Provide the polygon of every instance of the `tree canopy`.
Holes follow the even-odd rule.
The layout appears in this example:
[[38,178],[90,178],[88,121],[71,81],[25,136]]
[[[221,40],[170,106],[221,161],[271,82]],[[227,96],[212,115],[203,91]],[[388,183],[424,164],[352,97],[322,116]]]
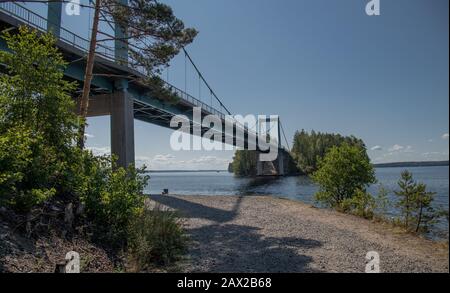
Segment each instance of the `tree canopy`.
[[318,170],[312,174],[312,179],[319,185],[319,191],[316,195],[317,200],[329,206],[334,207],[340,205],[346,198],[352,198],[360,191],[365,192],[368,186],[376,182],[375,173],[372,165],[364,149],[355,145],[351,145],[346,142],[341,145],[331,147],[323,158],[318,160]]
[[309,133],[304,130],[296,132],[293,139],[292,155],[297,164],[298,169],[305,174],[309,174],[317,170],[319,158],[323,158],[329,149],[334,146],[339,146],[345,143],[357,146],[364,150],[366,148],[363,141],[353,136],[343,136],[339,134],[333,134],[317,132],[313,130]]

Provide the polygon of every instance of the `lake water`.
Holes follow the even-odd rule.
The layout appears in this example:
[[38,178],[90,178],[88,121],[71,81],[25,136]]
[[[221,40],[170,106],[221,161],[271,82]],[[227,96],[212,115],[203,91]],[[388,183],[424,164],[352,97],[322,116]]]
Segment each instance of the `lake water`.
[[[182,172],[178,173],[151,173],[150,183],[145,193],[156,194],[160,194],[163,189],[167,188],[171,194],[192,195],[206,195],[210,196],[219,195],[269,195],[287,198],[300,201],[307,203],[317,205],[314,201],[314,194],[317,190],[317,186],[313,184],[309,178],[304,176],[294,177],[262,178],[238,178],[227,172]],[[429,191],[436,192],[434,203],[435,207],[442,207],[448,210],[449,204],[449,170],[448,166],[440,166],[438,167],[379,168],[376,169],[376,175],[379,182],[375,185],[370,187],[369,190],[373,195],[378,192],[379,184],[381,184],[387,189],[392,200],[396,200],[392,190],[397,190],[397,183],[401,173],[404,169],[408,169],[413,175],[415,180],[427,184]],[[432,238],[444,239],[448,237],[448,220],[443,220],[436,225],[428,236]],[[395,214],[395,209],[389,212]]]

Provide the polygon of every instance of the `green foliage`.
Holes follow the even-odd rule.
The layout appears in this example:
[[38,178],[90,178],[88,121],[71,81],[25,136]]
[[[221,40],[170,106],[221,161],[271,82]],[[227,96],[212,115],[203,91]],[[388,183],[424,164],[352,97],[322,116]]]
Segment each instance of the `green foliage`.
[[401,213],[401,221],[406,229],[412,229],[416,231],[422,230],[426,231],[429,227],[439,215],[431,205],[434,198],[435,193],[426,191],[427,188],[425,184],[414,182],[412,174],[406,170],[401,173],[401,178],[398,182],[400,190],[394,192],[399,198],[399,199],[396,205],[399,209]]
[[121,0],[102,0],[102,12],[115,21],[115,24],[119,27],[126,28],[127,32],[127,39],[132,45],[128,46],[129,65],[140,70],[145,70],[148,76],[161,73],[161,68],[168,65],[171,59],[179,53],[182,48],[192,43],[198,33],[194,28],[185,28],[184,22],[175,16],[171,7],[165,4],[150,0],[129,0],[126,6]]
[[372,219],[374,215],[374,211],[376,206],[375,200],[370,193],[357,189],[352,197],[344,199],[340,204],[340,209],[344,212],[350,213],[367,219]]
[[129,226],[128,250],[131,260],[135,267],[135,271],[141,271],[149,268],[152,263],[159,264],[169,264],[179,259],[186,249],[188,239],[182,227],[181,221],[175,212],[162,210],[158,206],[151,210],[147,210],[132,221]]
[[297,166],[300,171],[305,174],[310,174],[317,170],[319,160],[324,157],[329,149],[334,146],[339,146],[345,143],[352,145],[358,146],[365,150],[365,147],[363,141],[352,136],[348,137],[345,137],[338,134],[331,134],[316,132],[314,130],[309,133],[304,130],[296,132],[294,136],[293,147],[291,152],[294,159],[297,163]]
[[327,153],[323,159],[320,159],[318,164],[319,168],[312,176],[313,181],[319,185],[319,191],[315,196],[317,201],[321,202],[330,207],[339,207],[345,199],[353,198],[359,191],[365,192],[367,186],[376,182],[374,170],[364,149],[358,146],[353,146],[345,143],[338,147],[334,146]]
[[377,195],[374,199],[375,203],[374,214],[380,218],[384,218],[392,204],[388,196],[388,192],[386,188],[380,184]]
[[61,175],[64,171],[64,163],[72,154],[72,145],[77,120],[73,110],[74,104],[69,94],[74,88],[74,84],[63,80],[63,70],[66,64],[61,55],[54,46],[55,42],[51,35],[47,34],[38,35],[36,31],[21,27],[18,34],[12,35],[6,33],[2,37],[7,43],[10,51],[0,51],[0,63],[4,64],[8,73],[0,76],[0,179],[1,183],[0,196],[2,203],[10,205],[20,212],[27,212],[33,205],[38,204],[56,195],[58,186],[64,185]]
[[81,202],[85,204],[86,214],[96,225],[97,229],[97,238],[108,241],[114,246],[124,246],[127,235],[127,228],[131,219],[140,214],[144,208],[144,199],[143,190],[147,184],[149,177],[141,175],[143,169],[136,170],[132,165],[127,169],[115,167],[113,161],[108,157],[95,157],[86,155],[83,164],[84,170],[83,177],[80,181],[81,185],[80,196]]
[[148,78],[143,81],[149,88],[149,93],[150,95],[159,99],[169,104],[177,104],[181,98],[177,93],[174,88],[167,86],[165,82],[159,77],[158,76],[154,76]]
[[96,234],[94,237],[114,248],[123,248],[130,240],[130,249],[136,257],[143,257],[141,263],[152,261],[167,263],[175,259],[184,248],[185,240],[181,225],[174,215],[157,211],[145,212],[143,191],[149,178],[143,175],[143,169],[135,169],[133,165],[126,169],[117,167],[111,157],[95,157],[90,151],[82,150],[75,146],[77,134],[77,119],[70,93],[75,86],[63,79],[63,71],[66,64],[54,46],[55,42],[51,35],[38,33],[25,28],[20,28],[19,34],[3,36],[9,46],[10,52],[0,52],[0,63],[5,64],[8,75],[0,75],[0,205],[7,205],[19,212],[26,213],[36,206],[53,199],[60,199],[82,203],[84,207],[84,216]]
[[337,208],[339,210],[343,212],[352,214],[361,217],[368,219],[384,219],[388,209],[390,207],[391,203],[388,197],[388,192],[383,186],[379,186],[378,192],[376,196],[374,196],[367,192],[357,189],[353,197],[344,199]]
[[237,176],[254,176],[256,175],[257,167],[258,153],[256,151],[244,150],[238,150],[235,154],[232,165],[233,173]]

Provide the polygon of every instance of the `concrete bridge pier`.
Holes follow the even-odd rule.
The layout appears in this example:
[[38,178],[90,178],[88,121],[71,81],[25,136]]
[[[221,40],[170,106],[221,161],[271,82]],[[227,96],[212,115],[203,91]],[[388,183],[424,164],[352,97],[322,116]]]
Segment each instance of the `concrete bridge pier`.
[[121,167],[125,167],[135,163],[134,129],[134,116],[133,97],[128,92],[126,85],[126,83],[120,82],[114,92],[109,94],[104,94],[91,96],[89,103],[88,113],[88,117],[92,117],[110,115],[110,121],[111,147],[111,153],[117,157],[117,165]]
[[285,166],[284,162],[285,160],[284,156],[284,152],[280,150],[278,153],[277,161],[278,165],[278,175],[280,176],[284,176],[285,174]]
[[132,98],[128,93],[126,89],[121,89],[111,95],[111,110],[110,114],[111,142],[111,153],[117,157],[117,165],[121,167],[126,167],[131,164],[135,163],[134,131],[134,117],[133,102]]
[[273,161],[261,161],[259,158],[259,154],[256,166],[257,172],[257,176],[283,176],[287,173],[286,170],[287,165],[285,164],[285,160],[287,159],[284,152],[280,149],[278,153],[277,159]]

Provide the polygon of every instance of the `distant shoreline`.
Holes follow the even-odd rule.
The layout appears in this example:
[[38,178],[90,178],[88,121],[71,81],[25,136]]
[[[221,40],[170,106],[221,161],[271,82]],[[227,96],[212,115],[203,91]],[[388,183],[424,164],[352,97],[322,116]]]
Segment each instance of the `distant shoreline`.
[[449,166],[449,162],[448,160],[446,161],[432,161],[412,162],[399,162],[387,163],[373,164],[374,167],[377,168],[400,167],[423,167],[444,166]]

